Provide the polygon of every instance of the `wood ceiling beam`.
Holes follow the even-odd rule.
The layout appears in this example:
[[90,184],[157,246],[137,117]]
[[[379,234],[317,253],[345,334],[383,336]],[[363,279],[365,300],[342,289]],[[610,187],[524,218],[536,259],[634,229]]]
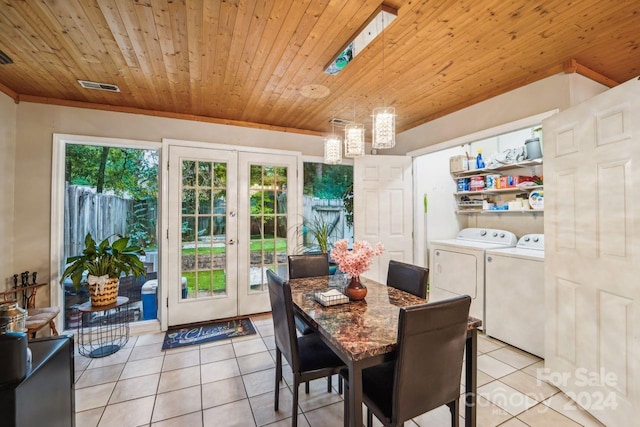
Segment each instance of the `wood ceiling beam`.
[[563,65],[563,71],[567,74],[577,73],[597,82],[602,84],[611,88],[616,86],[620,84],[620,83],[589,68],[579,63],[575,59],[571,59],[566,61]]

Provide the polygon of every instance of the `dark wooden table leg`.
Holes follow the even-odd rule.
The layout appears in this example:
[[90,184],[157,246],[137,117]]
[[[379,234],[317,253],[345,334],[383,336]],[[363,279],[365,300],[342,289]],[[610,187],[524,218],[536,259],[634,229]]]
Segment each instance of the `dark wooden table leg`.
[[349,392],[349,425],[353,427],[354,426],[360,427],[363,425],[362,410],[362,368],[358,362],[350,362],[348,366],[349,370]]
[[476,427],[476,413],[477,403],[476,399],[477,387],[477,329],[472,329],[467,332],[466,349],[465,384],[465,427]]

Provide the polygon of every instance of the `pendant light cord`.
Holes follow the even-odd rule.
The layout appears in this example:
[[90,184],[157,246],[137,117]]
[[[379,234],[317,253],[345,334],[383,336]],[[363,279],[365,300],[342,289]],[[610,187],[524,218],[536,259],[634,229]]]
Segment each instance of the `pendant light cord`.
[[382,83],[383,103],[383,107],[385,107],[386,109],[385,91],[384,85],[385,81],[385,31],[384,18],[385,13],[383,10],[382,15]]

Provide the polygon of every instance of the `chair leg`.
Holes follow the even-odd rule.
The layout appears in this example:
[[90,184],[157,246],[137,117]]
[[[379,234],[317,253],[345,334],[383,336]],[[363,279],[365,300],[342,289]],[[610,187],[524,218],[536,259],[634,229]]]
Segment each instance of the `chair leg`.
[[[298,380],[299,379],[294,376],[293,398],[292,409],[292,419],[291,426],[293,427],[297,427],[297,421],[298,399],[298,392],[299,384]],[[307,384],[308,386],[308,381]]]
[[310,388],[309,381],[308,381],[306,382],[305,383],[305,393],[308,394],[310,393]]
[[280,382],[282,378],[282,368],[281,351],[276,347],[276,364],[275,381],[274,404],[274,411],[279,411],[279,388]]
[[367,406],[367,427],[372,427],[373,425],[373,416],[371,411]]
[[343,380],[341,376],[339,374],[338,377],[338,392],[339,394],[343,394]]
[[53,336],[57,336],[59,335],[55,325],[55,323],[52,319],[49,323],[50,329],[51,329],[51,333]]
[[459,399],[455,399],[455,400],[447,404],[449,407],[451,414],[451,423],[452,427],[459,427]]
[[327,376],[327,393],[331,393],[332,383],[332,375],[328,375],[330,376]]
[[[349,425],[349,392],[348,383],[345,382],[344,389],[344,414],[343,419],[344,417],[344,427],[348,427]],[[342,380],[342,378],[339,379]]]

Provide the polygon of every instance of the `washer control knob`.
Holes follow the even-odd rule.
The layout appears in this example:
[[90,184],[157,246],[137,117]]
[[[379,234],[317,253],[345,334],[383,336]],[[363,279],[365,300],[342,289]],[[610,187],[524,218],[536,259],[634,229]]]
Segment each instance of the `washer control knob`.
[[534,237],[533,239],[534,240],[532,241],[537,243],[539,240],[539,238],[538,237]]
[[503,238],[505,237],[505,233],[500,233],[500,237]]
[[487,233],[487,231],[485,230],[481,230],[480,233],[481,236],[485,236]]
[[525,242],[529,242],[530,240],[530,238],[529,237],[525,237],[524,240]]
[[498,235],[498,233],[497,232],[493,232],[492,235],[493,237],[497,237]]

